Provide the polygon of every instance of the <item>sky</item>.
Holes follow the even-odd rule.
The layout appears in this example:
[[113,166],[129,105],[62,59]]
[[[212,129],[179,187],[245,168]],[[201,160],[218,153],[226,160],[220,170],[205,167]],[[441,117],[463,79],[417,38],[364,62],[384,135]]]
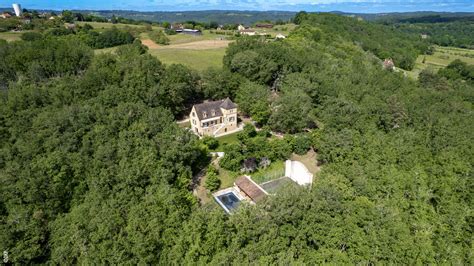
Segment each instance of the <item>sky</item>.
[[[202,10],[256,10],[261,11],[272,10],[295,11],[305,10],[308,11],[338,11],[360,13],[406,12],[415,11],[435,11],[458,12],[474,12],[474,0],[16,0],[23,8],[65,10],[63,9],[112,10],[160,11],[179,11]],[[10,7],[13,2],[11,1],[0,0],[0,7]]]

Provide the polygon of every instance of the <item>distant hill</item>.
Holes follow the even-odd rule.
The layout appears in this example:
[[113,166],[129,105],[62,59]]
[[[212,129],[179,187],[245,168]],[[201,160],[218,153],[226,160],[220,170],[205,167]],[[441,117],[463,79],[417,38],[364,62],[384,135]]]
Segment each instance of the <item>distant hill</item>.
[[113,16],[113,15],[136,20],[143,20],[157,22],[167,21],[172,23],[175,22],[191,21],[208,22],[214,21],[222,24],[239,23],[248,25],[260,21],[289,21],[297,12],[277,11],[224,11],[220,10],[200,11],[170,12],[162,12],[158,11],[154,12],[141,12],[133,11],[111,10],[109,11],[79,11],[82,13],[89,13],[109,18]]

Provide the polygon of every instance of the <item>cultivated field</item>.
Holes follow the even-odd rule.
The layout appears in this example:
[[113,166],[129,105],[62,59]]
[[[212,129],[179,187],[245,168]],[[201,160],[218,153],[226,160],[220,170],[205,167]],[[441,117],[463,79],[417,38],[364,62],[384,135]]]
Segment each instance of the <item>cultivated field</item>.
[[210,34],[209,31],[204,31],[202,35],[196,36],[181,34],[172,35],[168,36],[170,43],[169,45],[159,45],[148,39],[148,35],[144,33],[140,35],[143,44],[147,46],[151,55],[156,56],[161,61],[166,64],[182,64],[199,71],[203,71],[210,67],[218,68],[222,68],[222,59],[225,54],[225,50],[231,41],[224,38],[225,37],[214,34]]
[[417,59],[414,69],[411,71],[406,71],[407,75],[414,78],[417,78],[420,72],[425,69],[429,67],[433,69],[437,70],[446,66],[451,62],[457,59],[459,59],[469,64],[474,64],[474,50],[466,49],[451,47],[443,47],[437,46],[434,55],[420,55]]

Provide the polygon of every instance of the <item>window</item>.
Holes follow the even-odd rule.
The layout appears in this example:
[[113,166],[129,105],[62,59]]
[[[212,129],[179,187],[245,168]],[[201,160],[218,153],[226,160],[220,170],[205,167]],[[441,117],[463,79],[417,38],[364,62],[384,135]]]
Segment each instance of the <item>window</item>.
[[192,112],[192,116],[195,117],[195,112]]
[[229,117],[228,121],[229,119],[229,122],[233,122],[234,121],[234,117]]
[[194,119],[192,120],[194,125],[196,125],[196,121]]
[[203,117],[206,118],[207,116],[207,112],[204,111],[203,113]]
[[215,110],[213,109],[211,109],[211,116],[215,116]]

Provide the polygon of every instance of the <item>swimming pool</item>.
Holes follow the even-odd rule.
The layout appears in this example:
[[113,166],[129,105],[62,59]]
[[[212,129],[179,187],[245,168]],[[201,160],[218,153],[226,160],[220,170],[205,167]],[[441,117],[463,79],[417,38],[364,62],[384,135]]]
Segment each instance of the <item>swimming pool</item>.
[[216,196],[215,197],[216,201],[229,213],[230,212],[234,209],[239,206],[241,200],[233,193],[235,192],[227,192],[227,193]]

